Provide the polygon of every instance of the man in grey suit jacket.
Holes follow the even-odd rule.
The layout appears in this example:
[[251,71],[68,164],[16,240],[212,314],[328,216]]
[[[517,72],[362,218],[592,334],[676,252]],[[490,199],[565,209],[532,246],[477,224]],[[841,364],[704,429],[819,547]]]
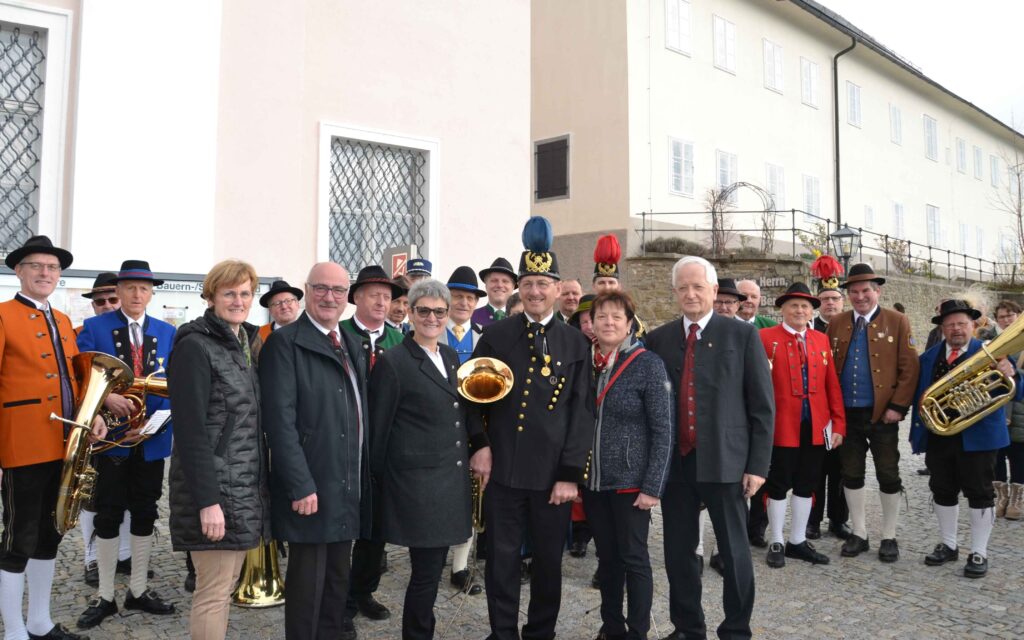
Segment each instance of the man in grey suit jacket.
[[[673,386],[677,431],[669,478],[662,500],[665,544],[665,564],[670,586],[670,618],[676,630],[664,640],[705,637],[706,633],[697,555],[698,523],[701,503],[707,506],[724,563],[724,620],[717,630],[720,638],[751,638],[750,620],[754,601],[754,583],[751,555],[746,536],[746,502],[764,482],[769,468],[774,426],[774,405],[769,363],[755,327],[713,314],[712,307],[718,290],[716,269],[703,258],[688,256],[677,262],[672,271],[672,284],[683,318],[660,327],[646,337],[647,348],[662,357]],[[692,345],[691,369],[687,366],[687,343]]]

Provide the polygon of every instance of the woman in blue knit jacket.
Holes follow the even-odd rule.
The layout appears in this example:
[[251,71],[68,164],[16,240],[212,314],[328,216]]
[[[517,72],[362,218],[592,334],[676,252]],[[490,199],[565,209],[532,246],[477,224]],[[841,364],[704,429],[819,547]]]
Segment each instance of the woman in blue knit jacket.
[[[599,556],[598,578],[601,594],[602,637],[644,639],[649,629],[653,590],[653,580],[647,544],[651,508],[658,505],[666,480],[672,443],[670,385],[662,360],[654,353],[646,351],[631,332],[635,311],[630,296],[619,290],[597,296],[590,311],[596,340],[593,357],[596,386],[596,426],[592,454],[583,499]],[[628,591],[628,612],[623,616],[623,583]]]

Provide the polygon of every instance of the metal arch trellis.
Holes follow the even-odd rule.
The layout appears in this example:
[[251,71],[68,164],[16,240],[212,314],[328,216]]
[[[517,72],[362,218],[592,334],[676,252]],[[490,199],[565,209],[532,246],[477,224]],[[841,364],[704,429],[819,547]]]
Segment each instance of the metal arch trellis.
[[713,255],[719,255],[725,250],[730,230],[727,226],[725,215],[733,207],[733,198],[740,189],[746,189],[752,191],[761,199],[763,207],[760,215],[762,252],[769,254],[774,250],[774,236],[777,224],[777,214],[773,195],[765,189],[755,184],[747,182],[735,182],[720,189],[709,191],[707,199],[712,225],[712,231],[711,238]]
[[41,35],[37,30],[26,34],[18,27],[0,23],[0,249],[9,251],[23,244],[38,228],[39,176],[41,164],[42,115],[45,54]]
[[344,138],[333,138],[331,145],[331,172],[329,205],[330,259],[352,270],[379,262],[386,248],[411,244],[423,246],[427,204],[427,151],[397,147]]

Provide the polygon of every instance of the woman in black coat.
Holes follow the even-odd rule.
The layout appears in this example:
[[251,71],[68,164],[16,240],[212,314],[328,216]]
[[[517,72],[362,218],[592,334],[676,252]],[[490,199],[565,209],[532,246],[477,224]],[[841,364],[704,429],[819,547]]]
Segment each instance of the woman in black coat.
[[464,542],[471,533],[471,506],[465,407],[465,401],[457,394],[458,355],[450,348],[437,342],[446,330],[450,296],[447,286],[435,280],[424,280],[415,284],[408,293],[413,334],[378,358],[370,376],[371,470],[379,490],[382,533],[385,542],[408,547],[411,561],[411,573],[404,604],[402,627],[403,639],[432,638],[435,624],[433,607],[449,546]]

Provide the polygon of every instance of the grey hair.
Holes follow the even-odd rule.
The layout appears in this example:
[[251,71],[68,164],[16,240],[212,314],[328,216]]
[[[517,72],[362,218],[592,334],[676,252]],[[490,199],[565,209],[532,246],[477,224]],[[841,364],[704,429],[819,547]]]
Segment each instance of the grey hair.
[[450,293],[447,285],[435,279],[429,278],[415,282],[408,292],[408,298],[411,309],[422,298],[427,297],[440,298],[444,300],[446,305],[450,305],[451,299]]
[[708,285],[717,286],[718,281],[716,268],[710,262],[703,258],[698,256],[685,256],[676,262],[672,269],[671,282],[674,289],[677,285],[677,274],[679,269],[689,264],[699,264],[704,268]]
[[740,289],[740,285],[745,283],[749,283],[753,285],[760,294],[761,289],[757,282],[751,279],[743,279],[735,282],[737,289]]

